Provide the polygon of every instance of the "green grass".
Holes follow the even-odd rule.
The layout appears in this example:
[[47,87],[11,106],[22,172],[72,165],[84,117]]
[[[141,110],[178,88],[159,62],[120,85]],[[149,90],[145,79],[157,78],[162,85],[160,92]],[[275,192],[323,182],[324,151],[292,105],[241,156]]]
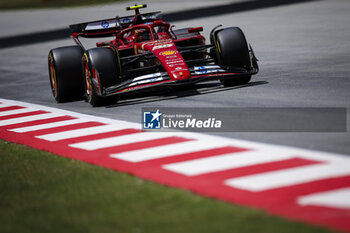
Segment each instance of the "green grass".
[[[17,9],[48,8],[66,7],[79,6],[93,5],[97,4],[112,3],[120,1],[121,0],[12,0],[14,1],[6,0],[0,0],[0,9],[3,10]],[[134,2],[130,2],[131,6]]]
[[0,232],[45,232],[86,233],[90,232],[155,233],[236,232],[242,233],[249,232],[267,232],[314,233],[331,232],[329,230],[270,216],[262,211],[238,206],[200,196],[187,191],[164,186],[122,173],[44,152],[35,150],[26,146],[15,144],[0,140]]

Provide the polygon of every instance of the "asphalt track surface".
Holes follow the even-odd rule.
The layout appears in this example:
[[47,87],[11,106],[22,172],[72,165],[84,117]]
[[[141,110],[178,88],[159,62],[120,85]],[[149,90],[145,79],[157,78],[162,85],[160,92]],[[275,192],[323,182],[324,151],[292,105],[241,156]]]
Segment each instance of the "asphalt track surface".
[[[162,6],[172,14],[177,28],[192,26],[203,26],[206,37],[212,28],[220,23],[226,26],[238,26],[242,28],[260,60],[260,73],[252,78],[252,84],[242,87],[224,88],[217,82],[197,85],[197,90],[189,89],[149,96],[136,96],[132,99],[123,99],[117,104],[105,107],[93,108],[83,101],[59,104],[55,102],[50,91],[47,67],[47,54],[51,48],[74,44],[70,39],[48,40],[33,44],[28,42],[16,47],[3,46],[0,50],[0,97],[40,104],[93,115],[140,123],[142,107],[234,107],[350,107],[350,82],[349,78],[350,48],[349,40],[350,36],[350,2],[346,0],[330,0],[328,1],[288,1],[290,4],[276,4],[284,1],[267,1],[265,6],[262,1],[240,2],[218,1],[214,7],[205,1],[202,18],[198,13],[197,2],[188,2],[188,9],[195,9],[186,13],[194,18],[185,17],[182,21],[175,11],[182,7],[169,2],[160,4],[159,9],[153,6],[151,10],[161,10]],[[227,137],[332,152],[350,155],[350,133],[236,133],[215,133]],[[20,11],[0,13],[2,37],[14,36],[12,40],[16,39],[16,35],[43,30],[61,29],[63,23],[69,24],[89,20],[86,12],[92,12],[94,7],[80,9],[66,10],[57,10],[34,12],[40,15],[40,25],[33,24],[36,15]],[[240,10],[227,10],[229,5],[240,6]],[[64,15],[61,21],[56,20],[59,14]],[[99,14],[109,12],[100,9]],[[19,25],[17,29],[8,25]],[[109,13],[105,18],[114,17]],[[99,19],[95,14],[91,19]],[[153,5],[155,1],[146,3]],[[51,23],[55,19],[57,25]]]

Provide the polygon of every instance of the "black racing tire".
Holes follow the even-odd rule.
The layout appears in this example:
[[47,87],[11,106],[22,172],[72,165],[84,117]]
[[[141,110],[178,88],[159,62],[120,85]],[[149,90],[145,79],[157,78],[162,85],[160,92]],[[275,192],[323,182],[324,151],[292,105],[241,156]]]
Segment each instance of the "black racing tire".
[[83,69],[85,84],[86,96],[87,102],[91,104],[93,107],[102,106],[107,104],[116,103],[117,98],[103,96],[103,89],[120,83],[119,76],[120,69],[119,68],[119,59],[116,54],[112,49],[107,47],[101,48],[94,48],[87,50],[84,55],[83,62]]
[[[215,44],[216,51],[215,51],[218,56],[219,65],[226,67],[231,67],[242,68],[250,72],[251,66],[251,62],[250,58],[248,45],[244,34],[240,28],[236,27],[229,27],[216,32],[216,46]],[[220,80],[224,86],[231,86],[240,85],[248,83],[251,79],[251,75],[245,75],[227,79]]]
[[83,54],[83,50],[78,46],[67,46],[50,50],[48,57],[48,63],[50,82],[52,92],[55,99],[58,103],[71,101],[83,98],[84,90],[84,86],[82,70],[82,65],[81,61]]

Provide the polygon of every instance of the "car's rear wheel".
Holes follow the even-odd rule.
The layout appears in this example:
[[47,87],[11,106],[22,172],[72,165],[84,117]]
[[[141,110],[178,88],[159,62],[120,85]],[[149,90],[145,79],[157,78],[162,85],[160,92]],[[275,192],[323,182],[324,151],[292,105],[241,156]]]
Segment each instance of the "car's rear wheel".
[[52,92],[54,97],[57,102],[65,102],[74,100],[82,98],[84,91],[84,87],[82,71],[81,59],[83,55],[82,49],[78,46],[67,46],[53,49],[49,52],[48,59],[48,63],[50,82]]
[[83,61],[86,96],[87,101],[94,107],[100,106],[117,102],[117,98],[103,96],[103,89],[117,84],[120,82],[119,77],[119,64],[117,55],[112,49],[105,47],[101,48],[94,48],[87,50],[84,56]]
[[[226,67],[237,68],[241,68],[246,71],[249,72],[251,68],[251,62],[250,58],[248,45],[244,34],[240,28],[236,27],[231,27],[220,30],[216,32],[215,48],[217,56],[217,60],[219,61],[219,65]],[[249,74],[226,79],[222,79],[221,81],[224,86],[231,86],[240,85],[248,83],[251,79],[251,75]]]

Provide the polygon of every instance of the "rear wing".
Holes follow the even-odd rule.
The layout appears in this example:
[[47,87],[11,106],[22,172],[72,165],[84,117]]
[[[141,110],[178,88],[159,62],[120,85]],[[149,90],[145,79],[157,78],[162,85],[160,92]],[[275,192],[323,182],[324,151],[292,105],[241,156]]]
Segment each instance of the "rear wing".
[[[135,15],[129,16],[119,17],[94,21],[77,24],[69,25],[72,34],[75,38],[79,36],[88,38],[113,36],[121,30],[133,24],[134,19]],[[144,23],[148,23],[156,21],[163,18],[163,14],[159,11],[157,12],[153,12],[149,13],[141,14],[142,19]]]

